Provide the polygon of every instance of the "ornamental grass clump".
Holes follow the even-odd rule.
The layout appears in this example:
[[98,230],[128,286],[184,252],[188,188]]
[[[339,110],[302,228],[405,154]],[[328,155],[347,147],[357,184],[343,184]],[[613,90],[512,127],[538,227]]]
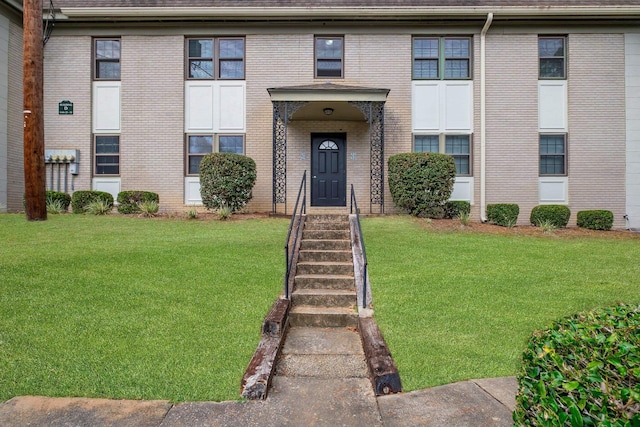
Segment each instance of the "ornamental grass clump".
[[553,323],[548,329],[535,332],[527,344],[523,357],[523,365],[518,376],[518,390],[513,418],[517,426],[640,426],[640,305],[621,305],[573,315]]
[[146,213],[140,209],[146,203],[151,202],[155,202],[156,205],[159,205],[159,195],[156,193],[147,191],[131,190],[119,192],[117,196],[118,207],[117,208],[118,212],[122,214]]
[[67,193],[49,190],[47,190],[45,197],[47,209],[48,213],[63,213],[67,211],[71,202],[71,196]]
[[113,196],[109,193],[95,190],[80,190],[73,193],[71,200],[72,213],[78,214],[87,212],[87,207],[94,202],[100,201],[104,205],[109,208],[109,212],[113,206],[114,202]]

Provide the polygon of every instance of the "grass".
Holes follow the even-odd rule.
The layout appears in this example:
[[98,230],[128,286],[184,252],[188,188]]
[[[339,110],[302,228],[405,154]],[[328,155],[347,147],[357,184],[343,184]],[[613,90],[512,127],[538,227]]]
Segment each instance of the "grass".
[[[285,218],[238,221],[157,220],[122,216],[56,215],[43,222],[27,222],[22,215],[1,214],[0,219],[0,359],[0,402],[17,395],[74,396],[185,401],[238,399],[240,380],[259,340],[261,322],[281,290],[284,265],[282,248],[288,222]],[[409,216],[365,217],[363,225],[377,318],[397,364],[406,391],[472,378],[515,375],[525,343],[533,330],[567,314],[620,302],[640,302],[640,241],[635,239],[531,237],[437,232]]]
[[116,216],[67,215],[50,217],[45,222],[26,222],[24,216],[2,214],[0,218],[0,372],[0,401],[19,395],[75,396],[184,401],[237,399],[242,375],[259,340],[261,322],[280,292],[283,270],[283,244],[288,221],[279,219],[220,222],[154,220]]
[[559,239],[550,234],[538,237],[432,232],[411,217],[391,217],[366,218],[363,223],[376,316],[399,370],[404,390],[413,390],[467,379],[516,375],[527,339],[534,329],[546,327],[555,319],[580,311],[622,302],[640,303],[640,241],[636,239],[582,238]]

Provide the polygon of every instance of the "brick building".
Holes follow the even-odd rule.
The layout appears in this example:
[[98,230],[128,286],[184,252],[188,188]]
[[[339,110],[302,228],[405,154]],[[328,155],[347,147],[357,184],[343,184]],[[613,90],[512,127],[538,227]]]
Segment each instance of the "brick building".
[[[437,151],[454,155],[458,173],[452,198],[472,202],[472,218],[481,219],[488,203],[519,203],[521,224],[526,224],[533,206],[548,203],[569,205],[573,215],[584,209],[609,209],[615,213],[615,227],[640,227],[640,1],[543,1],[524,3],[511,0],[461,1],[430,0],[358,1],[319,0],[311,6],[296,0],[265,1],[198,0],[152,1],[107,0],[101,1],[55,0],[56,25],[45,47],[45,130],[47,155],[73,155],[73,160],[48,163],[48,188],[105,190],[113,194],[132,189],[158,192],[164,211],[182,211],[200,202],[198,171],[200,157],[211,151],[237,151],[256,160],[258,178],[248,210],[290,213],[305,169],[311,209],[345,212],[352,183],[363,212],[395,211],[386,181],[386,165],[389,155],[412,151]],[[0,106],[0,201],[13,210],[21,204],[19,154],[21,118],[13,103],[19,95],[19,26],[9,1],[0,1],[0,59],[0,99],[9,99]]]

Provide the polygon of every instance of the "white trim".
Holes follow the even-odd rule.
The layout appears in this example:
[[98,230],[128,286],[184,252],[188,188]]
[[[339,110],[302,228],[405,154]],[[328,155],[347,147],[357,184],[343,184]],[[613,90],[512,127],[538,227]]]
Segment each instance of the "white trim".
[[184,184],[184,189],[185,205],[196,206],[202,206],[202,198],[200,194],[200,184],[199,177],[185,177]]
[[541,80],[538,84],[538,123],[540,132],[561,132],[566,133],[568,128],[568,89],[566,80]]
[[472,206],[474,203],[474,177],[459,176],[455,178],[455,182],[451,196],[449,200],[456,201],[458,200],[463,201],[468,201]]
[[121,85],[121,81],[95,81],[93,84],[93,122],[93,133],[121,133],[121,106],[122,102]]
[[121,190],[121,177],[104,177],[106,178],[98,177],[94,177],[92,180],[92,189],[98,191],[102,191],[110,193],[113,197],[115,202],[117,198],[118,194]]

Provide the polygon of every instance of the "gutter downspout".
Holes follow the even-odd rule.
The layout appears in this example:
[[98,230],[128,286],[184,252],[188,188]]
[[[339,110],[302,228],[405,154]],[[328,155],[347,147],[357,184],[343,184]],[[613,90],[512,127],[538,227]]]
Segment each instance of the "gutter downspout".
[[480,164],[480,216],[482,222],[487,222],[485,213],[486,207],[486,56],[485,52],[486,48],[486,34],[493,20],[493,13],[490,12],[482,29],[480,39],[480,128]]

